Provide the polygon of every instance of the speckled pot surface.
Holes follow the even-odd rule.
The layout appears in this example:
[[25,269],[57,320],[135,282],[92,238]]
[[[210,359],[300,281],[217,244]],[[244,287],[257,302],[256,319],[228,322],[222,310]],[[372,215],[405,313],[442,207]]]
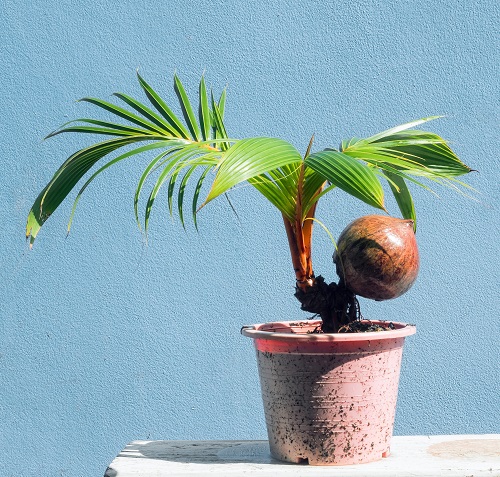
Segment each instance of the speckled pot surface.
[[253,338],[256,349],[266,422],[272,456],[283,461],[316,465],[343,465],[365,463],[378,460],[388,455],[393,428],[404,338],[416,332],[416,327],[400,323],[394,323],[395,329],[390,331],[342,334],[310,334],[321,322],[315,321],[258,324],[241,329],[243,335]]

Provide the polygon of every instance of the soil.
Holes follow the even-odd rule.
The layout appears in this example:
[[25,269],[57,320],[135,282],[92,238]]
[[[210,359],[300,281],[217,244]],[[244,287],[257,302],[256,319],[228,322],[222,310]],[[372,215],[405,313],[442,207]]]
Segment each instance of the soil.
[[[359,320],[347,324],[340,327],[337,332],[340,333],[353,333],[372,332],[376,332],[389,331],[395,329],[394,323],[390,322],[383,326],[372,322],[368,320]],[[312,333],[324,333],[320,325]]]

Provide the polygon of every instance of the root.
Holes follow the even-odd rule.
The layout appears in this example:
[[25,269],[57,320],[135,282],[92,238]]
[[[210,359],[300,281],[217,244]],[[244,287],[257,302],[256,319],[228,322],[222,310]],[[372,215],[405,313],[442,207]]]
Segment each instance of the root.
[[325,333],[335,333],[352,323],[361,319],[361,315],[358,301],[354,293],[347,289],[342,282],[327,284],[322,276],[318,276],[312,285],[303,290],[297,286],[296,288],[295,297],[300,301],[302,310],[313,313],[320,316],[322,320],[321,330]]

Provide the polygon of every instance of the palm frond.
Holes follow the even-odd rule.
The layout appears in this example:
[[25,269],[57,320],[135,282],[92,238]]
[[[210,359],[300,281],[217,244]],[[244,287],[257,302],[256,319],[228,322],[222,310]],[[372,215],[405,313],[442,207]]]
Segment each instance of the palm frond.
[[408,174],[425,176],[429,178],[434,176],[448,178],[465,174],[472,170],[465,165],[451,149],[444,139],[433,133],[417,130],[408,130],[407,128],[435,118],[427,118],[394,128],[366,139],[357,141],[343,147],[342,152],[347,155],[360,159],[377,166],[383,163],[391,164],[397,168],[403,170]]
[[[172,154],[180,149],[179,147],[173,147],[161,153],[154,158],[147,166],[143,172],[139,180],[134,197],[134,212],[136,221],[139,229],[143,228],[141,226],[139,215],[139,199],[144,185],[147,179],[154,170],[167,160],[165,157]],[[173,163],[171,167],[173,167]]]
[[425,131],[409,129],[436,118],[436,116],[415,121],[389,129],[366,139],[355,139],[343,142],[341,147],[344,154],[373,166],[387,179],[403,217],[412,219],[416,222],[416,214],[414,202],[406,181],[411,181],[419,186],[432,191],[428,186],[414,178],[421,177],[448,187],[458,189],[456,177],[468,173],[472,170],[462,162],[449,146],[446,140],[433,133]]
[[137,77],[144,92],[151,103],[157,110],[177,132],[176,136],[185,138],[186,139],[191,139],[190,133],[171,109],[155,90],[143,79],[137,71]]
[[397,174],[386,172],[391,190],[395,198],[402,215],[406,219],[412,219],[414,222],[414,231],[416,231],[417,225],[417,220],[415,206],[412,196],[403,177]]
[[86,97],[79,100],[81,102],[87,102],[95,105],[113,114],[129,121],[140,126],[145,129],[155,134],[160,134],[164,135],[167,131],[159,126],[147,120],[142,117],[137,115],[126,109],[103,100],[95,98]]
[[[218,103],[216,102],[212,93],[211,97],[213,122],[215,129],[215,133],[214,135],[216,139],[225,139],[228,137],[227,132],[224,125],[224,119],[223,121],[225,102],[225,92],[224,90]],[[222,150],[226,150],[230,147],[228,142],[221,142],[220,146]]]
[[[296,217],[297,207],[297,198],[299,186],[300,169],[303,161],[299,161],[258,176],[248,181],[271,202],[289,221],[294,221]],[[305,220],[307,213],[316,202],[322,194],[323,185],[326,181],[325,177],[310,168],[306,167],[304,177],[304,181],[302,189],[302,215],[301,219]]]
[[[26,234],[32,245],[40,229],[45,222],[75,187],[94,166],[106,156],[121,148],[143,142],[152,142],[150,144],[133,149],[110,160],[94,172],[79,190],[73,205],[68,226],[69,231],[79,198],[94,179],[103,172],[126,158],[147,152],[154,149],[164,149],[148,165],[140,178],[134,199],[134,211],[139,225],[138,204],[140,193],[147,178],[158,167],[162,168],[160,176],[156,181],[146,206],[145,225],[147,227],[152,204],[161,186],[179,166],[179,161],[187,163],[195,157],[210,156],[215,152],[222,153],[223,147],[217,144],[221,141],[225,149],[230,144],[218,105],[215,113],[210,109],[204,79],[200,83],[200,105],[203,129],[201,134],[188,98],[180,80],[176,75],[174,89],[178,96],[186,121],[185,127],[164,101],[138,73],[138,80],[147,97],[156,111],[137,100],[122,93],[115,93],[116,97],[126,103],[133,111],[97,98],[84,98],[80,100],[94,105],[132,124],[131,125],[90,118],[83,118],[68,122],[46,137],[51,137],[64,133],[74,133],[93,134],[116,137],[87,147],[76,152],[65,161],[37,197],[28,215]],[[182,215],[183,194],[188,180],[196,168],[202,167],[204,171],[207,163],[200,160],[199,164],[190,164],[191,172],[184,175],[181,182],[182,192],[179,196],[179,211]],[[221,140],[209,139],[212,130]],[[211,118],[216,116],[218,121],[212,122]],[[212,161],[211,168],[218,162]],[[220,98],[225,100],[225,92]]]
[[201,190],[207,175],[212,169],[212,165],[207,165],[199,177],[197,182],[195,188],[192,201],[192,213],[193,223],[196,229],[198,229],[197,220],[198,202]]
[[227,95],[226,88],[224,88],[221,94],[218,102],[216,103],[219,114],[222,121],[224,120],[225,109],[226,99]]
[[371,143],[379,141],[385,138],[393,136],[398,134],[403,131],[410,129],[424,123],[433,120],[438,119],[442,116],[431,116],[429,117],[423,118],[399,125],[388,129],[369,137],[365,139],[361,139],[356,143],[359,145],[366,143]]
[[283,168],[279,168],[266,174],[262,174],[256,177],[248,179],[248,182],[263,195],[289,220],[293,221],[295,216],[297,196],[297,182],[298,176],[297,172],[301,163],[297,163],[296,171],[288,172]]
[[201,135],[198,123],[192,107],[187,95],[187,94],[181,81],[177,75],[174,75],[174,88],[178,96],[179,100],[184,116],[186,122],[193,138],[197,141],[201,140]]
[[146,135],[115,139],[102,142],[81,150],[69,157],[57,171],[51,180],[41,192],[35,201],[28,215],[26,234],[30,239],[30,243],[33,244],[35,238],[41,227],[67,196],[85,174],[101,159],[108,154],[122,147],[136,142],[150,140],[153,138],[162,139],[159,137]]
[[[217,165],[218,161],[213,159],[220,157],[222,153],[221,151],[214,149],[209,145],[212,140],[198,143],[193,143],[184,147],[180,148],[167,156],[160,163],[159,167],[161,171],[154,185],[148,198],[145,211],[144,230],[147,234],[150,217],[153,205],[160,190],[166,182],[168,182],[167,197],[170,214],[173,215],[173,206],[178,178],[183,169],[191,169],[191,171],[180,186],[183,190],[182,194],[177,196],[178,204],[178,210],[182,211],[182,207],[184,190],[187,184],[187,180],[196,169],[203,170],[208,166],[213,168]],[[183,216],[181,216],[181,222],[183,222]]]
[[328,187],[324,187],[327,181],[325,177],[321,174],[309,167],[306,167],[304,178],[303,193],[303,215],[302,220],[304,220],[308,212],[319,199],[325,194],[337,187],[331,183]]
[[[152,186],[145,205],[143,226],[147,234],[152,209],[159,193],[166,185],[169,212],[174,214],[174,203],[181,223],[185,227],[185,199],[192,192],[191,208],[193,223],[197,228],[197,213],[203,206],[232,189],[244,183],[251,185],[276,207],[295,229],[308,220],[306,237],[309,241],[316,202],[331,190],[338,188],[374,207],[385,210],[383,190],[379,178],[387,179],[403,217],[416,219],[414,202],[407,184],[411,182],[428,189],[419,179],[423,178],[457,189],[463,184],[455,178],[472,170],[461,162],[445,140],[433,133],[410,129],[437,117],[426,118],[394,127],[365,139],[355,138],[342,141],[340,151],[331,149],[309,154],[312,139],[304,160],[293,144],[277,138],[257,137],[238,140],[229,138],[224,122],[226,89],[216,101],[212,91],[208,92],[203,75],[199,83],[197,103],[191,103],[179,77],[174,75],[174,88],[182,113],[182,120],[137,72],[137,79],[150,105],[122,93],[114,93],[129,109],[99,99],[87,97],[81,100],[104,110],[125,123],[92,118],[83,118],[68,122],[46,137],[52,137],[64,133],[95,134],[109,138],[75,152],[66,160],[39,194],[28,215],[27,235],[32,245],[43,224],[93,167],[98,168],[85,181],[76,195],[68,224],[69,231],[80,198],[89,185],[106,170],[128,158],[146,154],[156,150],[154,157],[149,159],[139,179],[134,196],[133,206],[136,220],[141,229],[139,202],[146,183],[152,180]],[[97,166],[103,158],[125,147],[125,151]],[[204,202],[198,206],[205,185],[207,190]]]
[[123,160],[135,155],[155,149],[169,147],[173,147],[170,141],[165,141],[163,142],[158,142],[150,144],[134,149],[123,154],[119,156],[108,162],[91,175],[89,179],[83,185],[77,195],[72,208],[67,228],[67,233],[70,233],[71,226],[76,209],[76,207],[82,195],[85,190],[95,178],[103,172],[110,167]]
[[288,165],[294,164],[301,161],[301,157],[298,151],[289,143],[280,139],[261,137],[256,138],[244,139],[237,142],[228,149],[223,154],[213,183],[210,191],[203,205],[204,205],[227,191],[231,188],[241,183],[257,177],[261,175]]
[[174,137],[177,137],[177,133],[164,118],[157,114],[149,108],[137,100],[125,94],[121,93],[114,93],[114,96],[120,99],[142,115],[141,116],[147,119],[156,126],[162,131]]
[[337,151],[329,150],[319,152],[309,155],[305,160],[306,165],[321,175],[324,179],[353,196],[374,207],[384,210],[384,196],[382,186],[373,171],[363,163],[347,155]]
[[[143,129],[121,124],[113,123],[105,121],[94,120],[86,118],[83,118],[71,121],[64,124],[58,129],[46,136],[45,139],[67,132],[88,133],[101,135],[124,136],[128,136],[152,134],[156,134],[156,132],[152,132],[149,130]],[[85,126],[79,123],[90,124],[93,126]]]
[[199,115],[200,123],[202,131],[203,140],[208,140],[211,138],[212,126],[212,114],[209,105],[208,97],[204,77],[202,76],[199,87]]

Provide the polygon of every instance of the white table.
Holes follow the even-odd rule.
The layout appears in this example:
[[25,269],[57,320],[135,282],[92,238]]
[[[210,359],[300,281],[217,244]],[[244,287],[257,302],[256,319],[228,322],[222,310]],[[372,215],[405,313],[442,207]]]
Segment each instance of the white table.
[[420,436],[393,437],[390,456],[379,461],[367,464],[338,467],[334,466],[320,467],[281,463],[271,458],[267,441],[133,441],[115,458],[106,471],[104,477],[207,477],[236,477],[245,476],[268,477],[396,477],[500,477],[500,434],[488,435]]

